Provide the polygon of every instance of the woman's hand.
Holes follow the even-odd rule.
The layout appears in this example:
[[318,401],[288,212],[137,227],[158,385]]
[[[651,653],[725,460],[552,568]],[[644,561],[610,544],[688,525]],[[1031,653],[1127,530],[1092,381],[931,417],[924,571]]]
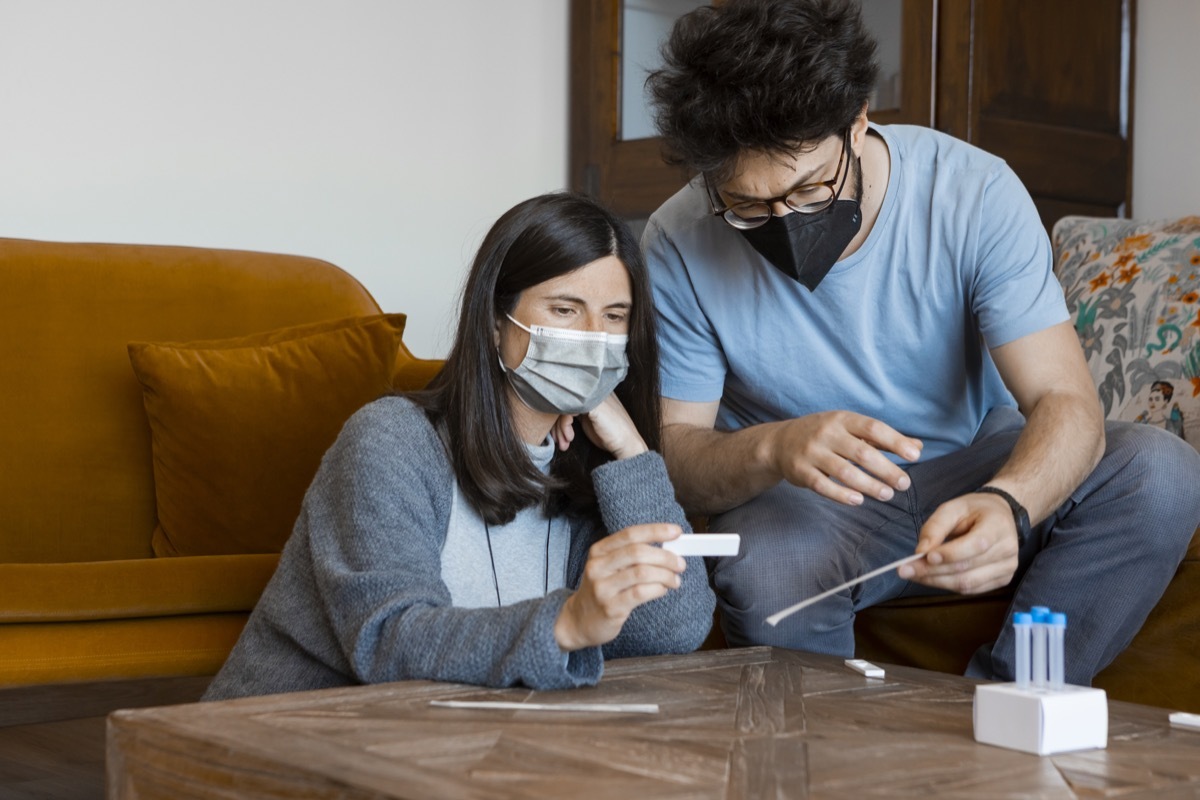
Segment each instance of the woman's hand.
[[[600,405],[582,416],[581,424],[585,433],[594,444],[610,453],[617,459],[627,458],[646,452],[648,448],[633,422],[615,394],[610,394]],[[567,450],[574,438],[573,415],[562,415],[555,422],[552,432],[560,450]]]
[[681,583],[680,575],[686,568],[684,557],[652,545],[677,538],[683,532],[678,525],[667,523],[632,526],[610,535],[591,545],[579,588],[566,601],[555,623],[555,637],[561,649],[566,652],[604,644],[616,638],[629,615],[638,606],[662,596]]

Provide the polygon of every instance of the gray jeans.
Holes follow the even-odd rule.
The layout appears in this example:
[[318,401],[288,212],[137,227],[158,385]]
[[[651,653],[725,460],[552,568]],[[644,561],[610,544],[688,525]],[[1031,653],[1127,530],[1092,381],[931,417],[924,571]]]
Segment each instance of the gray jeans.
[[[764,622],[766,616],[914,551],[920,527],[940,504],[984,485],[1006,461],[1025,421],[1014,409],[997,409],[989,415],[973,443],[959,452],[908,467],[912,487],[886,503],[869,499],[860,507],[845,506],[784,482],[750,501],[710,520],[709,530],[742,533],[740,555],[711,560],[713,584],[718,596],[724,633],[730,645],[766,644],[849,657],[854,654],[853,625],[856,611],[893,598],[944,592],[900,579],[892,570],[792,615],[773,628]],[[1176,436],[1147,425],[1108,422],[1106,451],[1099,465],[1056,512],[1037,526],[1020,554],[1012,611],[1043,605],[1067,614],[1066,679],[1085,686],[1129,644],[1173,577],[1200,519],[1200,453]],[[1010,616],[995,642],[978,650],[966,671],[970,677],[1013,680],[1013,634]]]

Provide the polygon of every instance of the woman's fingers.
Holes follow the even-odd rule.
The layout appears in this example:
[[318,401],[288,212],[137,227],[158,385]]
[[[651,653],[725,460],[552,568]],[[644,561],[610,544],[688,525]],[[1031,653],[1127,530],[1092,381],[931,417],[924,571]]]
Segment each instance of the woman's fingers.
[[615,394],[610,394],[602,403],[582,417],[584,431],[594,444],[610,453],[618,459],[628,458],[646,451],[645,441]]
[[660,597],[682,584],[680,575],[686,568],[686,561],[680,556],[655,545],[679,537],[681,526],[669,523],[632,526],[610,535],[591,546],[580,587],[569,599],[556,625],[556,636],[561,646],[569,650],[606,643],[617,636],[630,613],[640,605]]
[[[644,546],[638,546],[657,551],[658,557],[652,555],[645,559],[622,551],[609,558],[590,560],[585,569],[589,579],[597,588],[597,595],[603,599],[615,597],[633,586],[641,584],[656,584],[675,589],[680,583],[680,574],[683,570],[682,558],[675,554]],[[660,556],[670,557],[665,559]]]
[[631,544],[642,543],[661,543],[675,539],[682,535],[682,529],[679,525],[672,523],[651,523],[631,526],[616,532],[605,537],[593,544],[589,552],[589,557],[593,557],[603,555]]
[[570,415],[562,415],[557,418],[552,428],[552,435],[559,450],[566,451],[573,441],[575,435],[573,426],[574,416]]

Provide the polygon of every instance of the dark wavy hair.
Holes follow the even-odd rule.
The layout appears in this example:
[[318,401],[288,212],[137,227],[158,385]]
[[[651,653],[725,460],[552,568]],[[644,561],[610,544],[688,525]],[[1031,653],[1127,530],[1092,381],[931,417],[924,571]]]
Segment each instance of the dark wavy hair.
[[495,332],[499,321],[516,307],[522,291],[611,255],[618,258],[630,273],[632,296],[627,348],[629,373],[615,391],[649,448],[660,450],[661,415],[659,406],[658,355],[653,305],[648,274],[636,239],[620,219],[590,198],[574,193],[553,193],[522,202],[501,216],[484,238],[465,282],[455,342],[443,367],[425,391],[407,395],[422,408],[442,433],[458,483],[466,497],[488,524],[506,524],[522,509],[542,502],[550,513],[591,509],[597,504],[589,473],[612,456],[593,445],[576,422],[575,440],[566,452],[556,451],[548,477],[533,464],[514,426],[505,373],[501,370]]
[[792,154],[847,129],[862,111],[877,78],[876,44],[863,25],[858,0],[729,0],[716,7],[702,7],[680,18],[662,48],[664,66],[648,76],[647,83],[668,162],[702,172],[719,181],[729,179],[740,153]]

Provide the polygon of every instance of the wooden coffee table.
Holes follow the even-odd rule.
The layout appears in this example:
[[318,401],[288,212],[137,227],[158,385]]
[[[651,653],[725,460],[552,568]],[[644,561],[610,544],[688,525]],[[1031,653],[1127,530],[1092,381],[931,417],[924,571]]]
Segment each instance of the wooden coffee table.
[[[838,658],[760,647],[610,662],[597,688],[539,693],[417,681],[221,702],[113,712],[108,721],[108,791],[110,800],[165,798],[300,797],[343,798],[587,798],[966,797],[1200,797],[1200,733],[1169,728],[1165,709],[1111,701],[1108,749],[1041,757],[975,743],[972,733],[973,680],[909,668],[889,667],[883,680],[870,680],[846,668]],[[430,706],[433,699],[558,703],[659,704],[657,714],[457,709]]]

